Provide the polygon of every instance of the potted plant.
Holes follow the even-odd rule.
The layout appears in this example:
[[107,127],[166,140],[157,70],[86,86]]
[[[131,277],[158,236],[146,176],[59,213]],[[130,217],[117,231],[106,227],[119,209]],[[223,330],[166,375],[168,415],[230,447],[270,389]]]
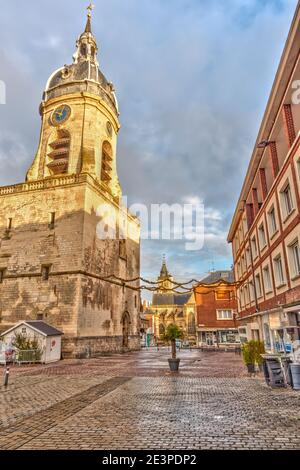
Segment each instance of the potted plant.
[[255,341],[250,341],[248,342],[243,344],[242,347],[242,354],[244,362],[247,367],[249,374],[254,374],[255,372],[255,368],[256,350]]
[[266,353],[265,348],[264,342],[260,341],[256,341],[255,348],[255,361],[259,368],[260,372],[264,371],[263,370],[263,359],[262,355]]
[[183,336],[183,331],[179,329],[177,325],[172,324],[167,327],[164,338],[166,339],[164,340],[171,342],[172,358],[168,359],[170,370],[173,372],[177,372],[179,368],[180,358],[179,360],[176,356],[176,340],[181,339]]

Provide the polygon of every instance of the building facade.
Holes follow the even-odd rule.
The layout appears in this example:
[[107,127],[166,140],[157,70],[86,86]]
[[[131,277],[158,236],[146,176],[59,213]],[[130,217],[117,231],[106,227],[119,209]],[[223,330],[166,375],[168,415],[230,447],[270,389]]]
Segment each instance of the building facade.
[[233,273],[232,271],[218,271],[212,273],[201,281],[201,283],[194,287],[197,315],[197,344],[200,346],[226,346],[239,343],[239,337],[237,315],[237,311],[236,290]]
[[157,278],[158,286],[157,292],[153,293],[152,305],[147,308],[146,312],[146,316],[149,320],[153,337],[156,341],[163,340],[165,332],[168,326],[175,323],[183,332],[184,338],[192,344],[196,344],[196,309],[194,293],[178,294],[170,291],[176,290],[172,275],[168,271],[165,260],[164,259],[159,277]]
[[[44,320],[63,331],[63,357],[78,357],[106,351],[117,351],[140,348],[140,328],[139,324],[140,298],[138,291],[121,287],[118,283],[108,282],[107,277],[113,275],[123,279],[140,278],[140,232],[139,221],[121,206],[121,188],[116,170],[117,138],[120,127],[118,106],[113,85],[106,80],[99,67],[97,56],[97,44],[91,28],[91,12],[89,12],[85,30],[78,38],[72,64],[61,68],[53,73],[48,80],[40,107],[41,123],[40,139],[37,152],[24,183],[0,188],[0,332],[23,320]],[[138,289],[139,280],[131,285]]]
[[300,104],[299,96],[300,64],[300,7],[299,2],[296,11],[256,142],[228,236],[228,241],[232,243],[235,277],[238,282],[237,292],[239,319],[241,323],[240,332],[244,339],[263,339],[268,351],[277,351],[289,346],[299,338],[300,314],[300,253],[299,249],[300,237]]

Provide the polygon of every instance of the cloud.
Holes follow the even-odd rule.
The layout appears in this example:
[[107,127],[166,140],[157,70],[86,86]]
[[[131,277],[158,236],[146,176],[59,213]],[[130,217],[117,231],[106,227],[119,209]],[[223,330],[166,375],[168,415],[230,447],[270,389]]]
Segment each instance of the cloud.
[[[202,274],[211,268],[213,260],[216,268],[225,269],[231,266],[230,248],[226,242],[227,231],[241,187],[257,132],[297,1],[259,0],[176,0],[169,2],[161,0],[110,0],[94,10],[93,29],[98,40],[100,65],[107,78],[115,83],[120,107],[122,128],[119,135],[118,156],[119,177],[130,204],[181,203],[190,199],[203,201],[205,208],[205,246],[198,254],[186,252],[181,241],[143,241],[142,269],[144,274],[155,277],[160,267],[162,252],[166,253],[174,275],[180,277]],[[85,26],[84,7],[82,0],[43,0],[42,7],[32,0],[25,2],[13,0],[2,6],[0,21],[0,79],[7,83],[8,104],[0,107],[0,184],[4,185],[23,180],[37,148],[40,122],[38,108],[44,86],[50,74],[64,63],[71,63],[77,37]]]

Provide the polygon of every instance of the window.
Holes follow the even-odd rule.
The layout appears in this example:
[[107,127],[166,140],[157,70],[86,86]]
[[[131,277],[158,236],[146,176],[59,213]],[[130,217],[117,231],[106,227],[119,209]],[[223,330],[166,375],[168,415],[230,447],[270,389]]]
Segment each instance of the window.
[[298,239],[296,242],[289,247],[290,256],[291,262],[293,278],[300,275],[300,257],[299,244]]
[[281,193],[283,208],[284,217],[286,218],[293,210],[293,203],[290,186],[291,185],[287,184]]
[[51,267],[50,265],[46,266],[42,266],[42,280],[44,281],[48,281],[49,279]]
[[259,237],[260,249],[262,250],[267,244],[265,231],[264,226],[262,223],[259,228]]
[[244,296],[245,304],[248,304],[250,299],[249,298],[249,288],[247,284],[244,289]]
[[262,295],[262,289],[260,276],[258,273],[255,277],[255,282],[257,294],[257,297],[261,297]]
[[242,220],[243,226],[243,231],[245,235],[248,231],[247,222],[246,218],[243,218],[243,222]]
[[5,269],[0,269],[0,284],[3,283],[5,274]]
[[244,305],[243,300],[243,289],[242,286],[239,292],[240,296],[239,298],[240,308],[243,308]]
[[246,250],[246,262],[248,268],[251,264],[251,257],[250,250],[249,246]]
[[189,313],[188,318],[188,334],[192,335],[196,333],[196,328],[195,317],[193,313]]
[[127,253],[126,240],[120,240],[119,243],[119,255],[121,259],[126,260],[127,258]]
[[49,227],[50,229],[54,229],[55,227],[55,212],[51,212],[50,214]]
[[231,292],[229,291],[222,291],[218,290],[216,293],[216,300],[231,300]]
[[112,169],[113,151],[111,145],[108,141],[103,142],[102,151],[102,160],[101,177],[101,181],[107,185],[109,185],[111,181],[112,177]]
[[264,267],[263,272],[264,283],[265,287],[265,291],[268,293],[272,291],[272,286],[270,272],[269,266],[265,266],[267,267]]
[[237,264],[237,273],[239,279],[241,276],[241,265],[240,260]]
[[255,300],[255,296],[254,287],[253,281],[251,281],[249,282],[250,300],[251,302]]
[[246,269],[245,258],[245,257],[243,254],[241,260],[241,265],[242,273],[244,273]]
[[38,313],[40,314],[37,314],[37,320],[42,321],[44,319],[44,315],[42,313]]
[[276,282],[277,287],[284,285],[285,281],[283,271],[282,261],[281,256],[278,256],[278,257],[274,259],[274,266],[275,270]]
[[257,245],[256,238],[255,236],[251,239],[251,243],[252,249],[253,257],[256,258],[258,254]]
[[275,209],[276,208],[272,207],[268,214],[269,224],[269,228],[270,236],[272,237],[277,231],[277,223],[276,218]]
[[[70,135],[68,131],[64,129],[57,129],[56,133],[53,137],[53,141],[49,142],[49,152],[47,156],[47,165],[50,175],[64,174],[68,172],[70,149],[70,141],[71,143]],[[65,109],[66,116],[70,114],[70,109],[66,106],[62,106],[61,110]],[[57,117],[59,116],[57,113]]]
[[233,318],[233,311],[231,310],[217,310],[217,319],[220,320],[232,320]]

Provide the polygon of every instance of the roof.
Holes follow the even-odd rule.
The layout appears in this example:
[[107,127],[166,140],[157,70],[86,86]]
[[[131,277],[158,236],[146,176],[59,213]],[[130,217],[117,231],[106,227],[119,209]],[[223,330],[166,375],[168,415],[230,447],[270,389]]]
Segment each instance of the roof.
[[15,325],[1,334],[1,336],[7,335],[6,334],[23,324],[28,326],[45,336],[49,337],[52,336],[58,336],[63,335],[63,332],[62,332],[43,321],[35,320],[37,321],[23,321]]
[[262,122],[254,148],[244,182],[232,221],[228,236],[228,242],[232,242],[238,224],[242,213],[244,209],[244,202],[246,200],[258,168],[265,149],[259,149],[258,144],[263,141],[269,141],[273,126],[279,111],[295,65],[299,56],[300,32],[300,2],[298,2],[295,14],[285,46],[271,92]]
[[232,270],[229,271],[216,271],[211,273],[205,278],[201,281],[201,284],[213,284],[222,281],[224,281],[228,283],[235,283],[234,274]]
[[161,293],[159,293],[153,295],[153,299],[152,304],[155,305],[159,306],[170,305],[184,305],[188,302],[191,297],[191,293],[185,294],[162,293]]

